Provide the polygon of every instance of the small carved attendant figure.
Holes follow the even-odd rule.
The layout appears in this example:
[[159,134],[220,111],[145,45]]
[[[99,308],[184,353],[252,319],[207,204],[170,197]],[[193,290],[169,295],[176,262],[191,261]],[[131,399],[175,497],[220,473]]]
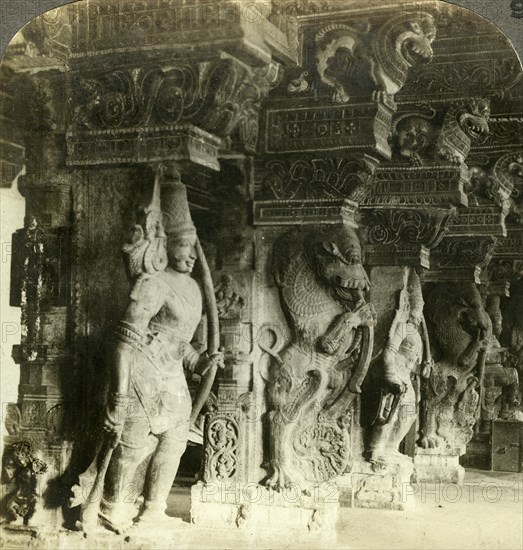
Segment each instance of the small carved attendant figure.
[[369,444],[370,461],[377,464],[404,457],[398,450],[399,445],[416,420],[418,413],[419,392],[414,389],[413,379],[418,373],[419,366],[423,363],[422,376],[428,377],[432,364],[423,315],[423,301],[420,280],[414,269],[408,271],[406,287],[400,293],[400,304],[390,330],[387,344],[381,355],[383,383],[382,395],[379,412],[372,428]]
[[[144,487],[144,506],[138,518],[138,524],[156,526],[165,516],[166,500],[174,480],[189,434],[191,414],[191,400],[183,369],[193,370],[199,363],[215,371],[217,365],[223,363],[223,355],[217,352],[208,360],[200,357],[190,344],[202,315],[202,297],[198,285],[190,275],[201,252],[194,227],[189,212],[185,188],[176,173],[174,179],[164,180],[161,186],[161,213],[159,209],[159,180],[156,181],[153,203],[147,211],[145,238],[139,236],[132,245],[123,249],[129,256],[129,274],[136,277],[124,315],[117,328],[110,398],[106,408],[104,428],[112,438],[114,451],[105,455],[108,463],[99,515],[106,525],[119,533],[132,524],[134,505],[124,503],[138,466],[146,454],[147,440],[154,436],[158,442],[152,457]],[[162,245],[167,240],[167,267]],[[90,519],[83,513],[83,524]]]
[[507,365],[508,353],[506,349],[501,347],[498,339],[502,331],[502,315],[500,307],[500,296],[492,295],[487,298],[486,310],[492,320],[492,335],[490,336],[489,347],[486,354],[483,390],[482,411],[482,428],[487,432],[489,428],[489,421],[498,418],[511,418],[511,413],[519,404],[519,379],[517,369]]

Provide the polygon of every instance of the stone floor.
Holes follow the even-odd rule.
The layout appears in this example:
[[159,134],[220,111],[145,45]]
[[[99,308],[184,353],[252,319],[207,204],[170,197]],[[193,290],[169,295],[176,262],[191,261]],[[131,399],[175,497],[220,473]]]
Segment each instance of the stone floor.
[[407,549],[523,549],[523,475],[468,470],[464,486],[427,484],[411,487],[404,495],[411,509],[404,512],[366,509],[342,509],[339,517],[337,541],[326,541],[318,538],[286,539],[285,533],[241,533],[237,531],[213,531],[194,527],[189,523],[190,489],[185,487],[177,487],[170,493],[168,513],[183,518],[166,532],[156,528],[148,539],[118,536],[107,532],[85,539],[78,533],[70,532],[61,534],[58,538],[29,540],[25,537],[9,536],[0,541],[1,548],[57,548],[68,549],[120,548],[129,550],[150,548],[203,549],[282,548]]

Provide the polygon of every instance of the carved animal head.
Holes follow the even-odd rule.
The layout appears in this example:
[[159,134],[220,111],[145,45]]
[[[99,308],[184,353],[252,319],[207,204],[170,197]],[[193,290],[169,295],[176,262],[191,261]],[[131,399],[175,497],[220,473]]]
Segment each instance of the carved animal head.
[[333,290],[337,298],[342,301],[359,301],[363,293],[369,289],[370,285],[367,275],[361,263],[361,248],[359,240],[354,230],[347,226],[342,226],[317,235],[311,246],[315,265],[319,278]]
[[356,43],[359,37],[358,32],[350,26],[342,24],[333,24],[325,27],[318,32],[315,38],[316,46],[316,68],[321,81],[334,89],[334,94],[333,99],[337,102],[344,102],[348,101],[349,97],[344,89],[343,80],[352,67],[355,58],[353,52]]
[[436,28],[432,17],[426,13],[417,17],[410,17],[399,29],[395,42],[396,51],[409,68],[422,63],[427,63],[431,61],[433,56],[432,44],[436,36]]
[[488,135],[489,131],[488,121],[490,116],[490,102],[485,99],[471,98],[462,105],[462,111],[458,116],[458,122],[460,127],[471,140],[475,140],[486,137]]
[[[396,93],[405,83],[409,69],[423,63],[431,62],[433,55],[432,44],[436,36],[436,29],[432,16],[424,13],[402,13],[394,17],[389,18],[378,30],[376,38],[371,45],[372,57],[378,64],[373,71],[377,76],[378,84],[390,94]],[[375,71],[379,66],[379,74]]]
[[425,153],[433,142],[434,136],[434,125],[429,121],[434,115],[405,114],[399,117],[394,123],[393,130],[396,138],[397,148],[402,156],[409,158],[413,162],[416,158],[420,158],[420,154]]
[[448,359],[452,363],[457,363],[459,359],[473,340],[478,340],[485,334],[491,331],[491,321],[483,306],[480,293],[474,283],[439,283],[428,295],[426,302],[425,311],[431,326],[431,334],[444,358]]

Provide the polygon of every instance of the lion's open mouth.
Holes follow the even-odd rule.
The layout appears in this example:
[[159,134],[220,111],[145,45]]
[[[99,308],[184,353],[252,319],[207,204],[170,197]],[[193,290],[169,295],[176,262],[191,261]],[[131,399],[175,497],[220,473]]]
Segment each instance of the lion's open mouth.
[[433,49],[427,44],[423,44],[415,39],[406,39],[402,46],[401,52],[406,62],[411,66],[421,63],[427,63],[431,61],[433,56]]
[[483,138],[487,136],[489,132],[489,128],[487,122],[483,119],[475,117],[469,116],[465,116],[461,121],[461,125],[463,129],[468,135],[472,139],[478,139]]

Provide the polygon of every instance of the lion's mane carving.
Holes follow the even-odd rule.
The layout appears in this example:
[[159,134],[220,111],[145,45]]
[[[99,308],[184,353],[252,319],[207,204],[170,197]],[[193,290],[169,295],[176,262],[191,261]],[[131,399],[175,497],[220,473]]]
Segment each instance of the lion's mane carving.
[[369,281],[361,263],[360,244],[353,230],[345,226],[324,230],[290,231],[275,244],[273,270],[280,294],[280,300],[292,332],[290,340],[282,345],[277,340],[272,348],[260,346],[273,357],[267,387],[269,410],[270,459],[267,465],[269,472],[266,484],[278,490],[292,482],[309,481],[326,481],[346,471],[350,456],[349,433],[349,408],[367,371],[372,350],[374,315],[372,307],[365,303],[364,294],[369,287]]

